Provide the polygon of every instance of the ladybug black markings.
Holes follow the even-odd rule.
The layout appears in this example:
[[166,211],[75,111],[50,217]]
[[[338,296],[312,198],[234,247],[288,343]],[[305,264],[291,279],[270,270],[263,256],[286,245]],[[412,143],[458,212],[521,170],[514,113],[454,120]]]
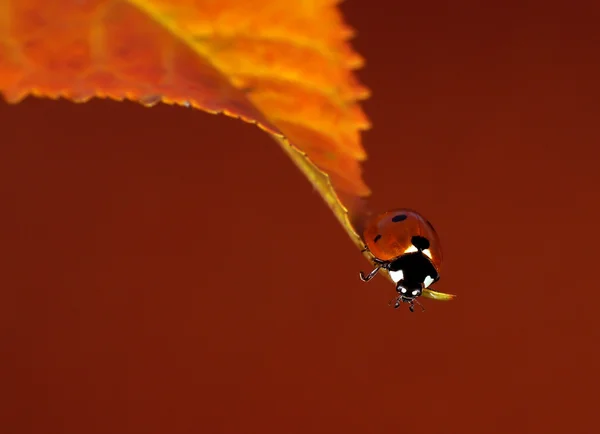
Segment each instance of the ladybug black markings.
[[419,235],[416,235],[411,238],[411,241],[412,245],[416,247],[419,251],[422,251],[430,248],[430,243],[428,239],[424,237]]

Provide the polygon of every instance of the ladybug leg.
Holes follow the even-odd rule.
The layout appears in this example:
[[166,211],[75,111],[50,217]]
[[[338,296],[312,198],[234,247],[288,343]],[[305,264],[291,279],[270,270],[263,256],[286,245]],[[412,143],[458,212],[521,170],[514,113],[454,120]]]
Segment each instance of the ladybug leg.
[[[410,312],[414,313],[415,305],[416,304],[421,308],[424,313],[425,309],[421,303],[418,300],[414,299],[408,302],[409,306],[408,306]],[[393,306],[396,310],[400,307],[401,303],[401,296],[400,296],[395,299],[391,301],[390,300],[389,306],[392,306],[392,302],[396,301],[395,302]]]
[[363,282],[367,282],[371,280],[379,271],[382,267],[383,266],[379,265],[369,273],[366,277],[362,271],[359,274],[360,278]]
[[388,266],[388,262],[379,260],[375,258],[376,259],[373,259],[374,263],[378,265],[374,268],[366,277],[362,271],[358,274],[363,282],[367,282],[371,280],[379,271],[381,268],[385,268]]

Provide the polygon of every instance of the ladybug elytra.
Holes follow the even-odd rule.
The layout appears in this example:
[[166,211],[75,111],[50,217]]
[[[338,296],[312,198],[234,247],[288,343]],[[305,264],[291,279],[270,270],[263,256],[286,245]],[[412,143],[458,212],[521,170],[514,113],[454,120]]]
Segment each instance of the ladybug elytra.
[[374,257],[375,268],[367,276],[360,272],[360,278],[366,282],[370,280],[382,269],[386,270],[395,284],[398,295],[395,300],[394,308],[398,308],[401,303],[408,303],[410,311],[413,312],[415,303],[423,307],[417,300],[431,285],[440,279],[440,268],[442,260],[442,252],[438,235],[430,222],[417,212],[409,209],[395,209],[378,215],[368,222],[363,233],[363,239],[366,246],[365,251],[369,251]]

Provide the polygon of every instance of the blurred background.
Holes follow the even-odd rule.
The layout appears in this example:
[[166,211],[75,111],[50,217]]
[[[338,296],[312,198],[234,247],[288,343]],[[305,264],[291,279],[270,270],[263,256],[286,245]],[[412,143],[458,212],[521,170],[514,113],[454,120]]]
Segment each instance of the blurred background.
[[433,222],[442,239],[446,259],[437,289],[461,296],[451,303],[424,300],[427,310],[422,314],[388,308],[394,287],[381,276],[367,285],[358,280],[358,271],[370,269],[311,185],[265,133],[241,121],[163,105],[148,109],[132,103],[94,101],[84,105],[31,99],[12,107],[1,102],[2,142],[0,149],[0,252],[1,432],[6,434],[235,433],[596,433],[600,321],[597,311],[600,293],[597,277],[600,207],[599,130],[600,99],[599,6],[593,2],[549,4],[520,1],[406,2],[350,0],[341,5],[348,23],[360,31],[353,45],[368,61],[359,76],[374,92],[364,106],[375,127],[363,136],[370,158],[364,167],[376,212],[397,206],[417,209]]

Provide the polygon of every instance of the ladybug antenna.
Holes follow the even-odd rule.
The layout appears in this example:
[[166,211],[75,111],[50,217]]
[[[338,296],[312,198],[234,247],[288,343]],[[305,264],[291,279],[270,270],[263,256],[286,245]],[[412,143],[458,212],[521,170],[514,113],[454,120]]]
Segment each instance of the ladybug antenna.
[[409,305],[409,310],[412,312],[414,312],[414,304],[416,304],[420,307],[422,312],[426,311],[425,310],[424,306],[416,299],[412,299]]

